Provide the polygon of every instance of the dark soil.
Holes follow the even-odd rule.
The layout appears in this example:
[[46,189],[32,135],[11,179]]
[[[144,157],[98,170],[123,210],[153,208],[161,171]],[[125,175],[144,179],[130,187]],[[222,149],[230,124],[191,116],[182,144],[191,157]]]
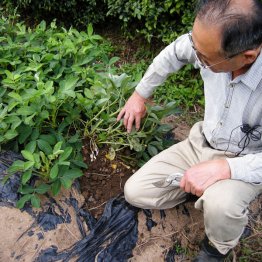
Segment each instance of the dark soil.
[[[99,150],[99,153],[94,161],[91,161],[90,154],[89,146],[89,142],[86,140],[83,150],[84,159],[88,166],[88,168],[85,173],[80,182],[81,188],[82,193],[86,200],[84,208],[88,210],[95,218],[99,218],[104,210],[104,207],[107,201],[123,192],[124,185],[128,178],[137,170],[133,167],[128,165],[121,160],[118,155],[111,161],[107,156],[108,152],[109,152],[109,148],[105,147]],[[126,154],[129,152],[123,152]]]
[[[121,155],[128,156],[131,152],[127,150],[116,155],[114,159],[110,160],[107,156],[109,150],[108,146],[101,149],[95,159],[91,162],[89,140],[85,140],[83,148],[83,157],[85,162],[88,166],[88,168],[80,181],[81,191],[86,200],[85,207],[94,217],[99,218],[103,211],[105,205],[108,200],[122,193],[123,193],[124,184],[127,180],[138,168],[135,162],[129,162],[121,160]],[[176,141],[182,140],[189,134],[190,126],[183,121],[179,120],[177,116],[168,116],[163,122],[171,125],[173,129],[172,133]]]

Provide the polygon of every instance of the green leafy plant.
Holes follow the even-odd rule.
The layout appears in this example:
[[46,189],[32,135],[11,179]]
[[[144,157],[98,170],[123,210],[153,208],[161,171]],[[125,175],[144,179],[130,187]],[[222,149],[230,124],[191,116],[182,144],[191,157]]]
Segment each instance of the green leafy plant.
[[173,41],[177,36],[188,31],[192,24],[194,17],[193,11],[194,9],[195,1],[167,0],[169,1],[139,0],[133,1],[127,0],[123,1],[119,0],[114,1],[110,0],[106,0],[108,7],[107,16],[117,17],[121,21],[124,31],[130,35],[128,36],[133,36],[138,33],[144,37],[150,42],[155,39],[161,40],[166,43]]
[[[58,30],[54,21],[48,29],[45,22],[38,25],[35,30],[28,28],[22,23],[14,23],[10,20],[3,18],[0,20],[1,40],[0,50],[1,56],[0,62],[1,66],[0,75],[1,84],[0,89],[0,117],[1,121],[0,128],[0,140],[2,147],[14,150],[20,150],[25,160],[18,160],[9,168],[9,174],[20,171],[22,175],[20,192],[25,195],[18,204],[19,208],[29,199],[34,206],[40,206],[36,194],[41,192],[43,182],[46,190],[51,190],[54,195],[58,194],[62,186],[66,188],[70,187],[74,179],[82,175],[81,168],[86,167],[82,160],[81,150],[83,134],[80,134],[81,126],[81,109],[77,94],[90,87],[95,70],[107,70],[110,66],[109,60],[104,50],[101,36],[93,35],[93,26],[89,25],[87,32],[79,32],[74,29],[66,30]],[[29,185],[32,177],[38,177],[38,182],[33,185]]]
[[166,103],[172,101],[176,101],[176,105],[188,111],[195,106],[204,107],[204,101],[203,82],[198,71],[194,70],[192,65],[186,65],[183,69],[169,77],[169,79],[160,87],[155,91],[154,98],[157,103]]
[[[93,158],[98,150],[98,145],[109,144],[114,151],[119,151],[125,148],[129,148],[140,153],[135,155],[137,158],[147,160],[151,156],[156,154],[165,148],[164,134],[170,130],[170,126],[161,124],[161,120],[165,115],[177,112],[177,109],[174,103],[169,103],[164,107],[148,105],[147,116],[144,120],[141,128],[138,132],[134,130],[131,134],[126,133],[121,126],[122,124],[116,122],[116,117],[121,107],[125,104],[126,100],[134,89],[137,83],[138,82],[131,82],[130,77],[125,74],[120,75],[111,75],[107,76],[103,75],[99,75],[100,81],[96,81],[96,85],[84,93],[89,99],[98,101],[92,111],[92,116],[88,121],[83,122],[84,128],[84,137],[88,138],[89,140],[91,152],[90,153]],[[81,104],[83,104],[83,94],[78,94]]]
[[148,154],[152,156],[164,148],[163,134],[168,128],[161,125],[160,119],[163,115],[176,109],[172,104],[165,108],[156,108],[149,106],[149,113],[140,132],[127,134],[120,124],[116,122],[116,116],[138,83],[125,74],[117,75],[117,69],[114,65],[118,58],[109,56],[110,46],[98,35],[94,34],[93,28],[90,24],[85,32],[71,28],[67,30],[63,28],[59,29],[54,21],[48,27],[44,21],[32,29],[27,27],[22,23],[15,23],[15,17],[0,19],[0,136],[1,147],[21,152],[24,160],[16,160],[9,169],[9,176],[18,171],[22,173],[20,191],[23,196],[17,204],[20,208],[28,201],[37,208],[40,204],[38,195],[50,191],[55,195],[59,193],[62,187],[69,188],[77,177],[82,175],[82,168],[87,168],[82,158],[82,142],[84,138],[90,145],[90,158],[95,158],[102,146],[107,145],[116,152],[127,147],[137,152],[143,152],[144,157]]
[[[83,28],[86,24],[91,23],[97,23],[105,20],[106,6],[103,1],[89,0],[66,0],[62,1],[42,0],[4,0],[2,5],[11,9],[16,9],[22,16],[24,18],[32,22],[37,23],[42,20],[51,22],[53,19],[57,19],[59,23],[65,26],[76,26],[79,28]],[[33,12],[34,16],[30,16]]]
[[[194,12],[195,0],[186,1],[178,0],[114,0],[103,0],[99,1],[93,0],[70,0],[62,1],[41,0],[4,0],[1,6],[7,7],[11,10],[16,9],[21,16],[32,24],[37,23],[42,20],[50,22],[54,19],[57,19],[58,23],[66,27],[74,26],[80,29],[84,28],[86,24],[90,23],[94,24],[98,24],[103,27],[113,23],[121,26],[125,35],[133,38],[138,35],[142,36],[149,42],[156,40],[161,41],[165,43],[169,43],[183,33],[188,32],[191,28],[194,17]],[[33,12],[34,16],[30,16]]]

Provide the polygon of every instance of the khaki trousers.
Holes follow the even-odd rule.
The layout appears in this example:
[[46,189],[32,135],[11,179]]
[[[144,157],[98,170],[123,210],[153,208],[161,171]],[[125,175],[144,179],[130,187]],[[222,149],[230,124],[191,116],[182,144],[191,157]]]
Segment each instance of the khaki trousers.
[[[203,161],[221,158],[225,158],[224,152],[211,148],[207,143],[202,131],[202,121],[193,126],[187,139],[163,151],[154,157],[141,168],[126,182],[124,190],[126,200],[133,205],[139,207],[147,209],[164,209],[171,208],[185,201],[187,194],[178,187],[170,186],[163,188],[159,188],[151,184],[165,178],[171,174],[178,172],[182,173],[192,166]],[[231,249],[236,246],[248,221],[248,207],[251,201],[262,192],[262,184],[257,185],[237,180],[228,179],[217,182],[205,190],[204,194],[195,202],[195,208],[203,210],[205,229],[206,234],[209,239],[222,254],[226,254]]]

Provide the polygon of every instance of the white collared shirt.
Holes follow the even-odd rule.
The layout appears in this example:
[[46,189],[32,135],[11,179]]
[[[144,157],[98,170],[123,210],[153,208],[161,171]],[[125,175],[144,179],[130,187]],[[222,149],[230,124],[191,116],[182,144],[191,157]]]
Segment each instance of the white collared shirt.
[[[203,131],[207,140],[213,148],[229,152],[237,153],[241,151],[239,143],[243,144],[246,135],[241,130],[244,124],[248,124],[252,127],[259,125],[253,133],[257,137],[262,134],[262,51],[251,68],[244,74],[232,80],[231,73],[215,73],[208,69],[201,69],[200,73],[204,82],[205,104],[205,113],[203,125]],[[186,64],[191,63],[197,68],[199,67],[195,58],[194,51],[187,35],[183,35],[168,46],[155,58],[135,90],[142,96],[146,98],[152,95],[155,88],[164,82],[169,75],[177,71]],[[249,138],[249,143],[239,157],[229,158],[225,157],[230,165],[231,171],[231,178],[254,183],[262,183],[262,138],[257,141],[253,141],[250,133]],[[259,95],[259,94],[261,94],[261,101]]]

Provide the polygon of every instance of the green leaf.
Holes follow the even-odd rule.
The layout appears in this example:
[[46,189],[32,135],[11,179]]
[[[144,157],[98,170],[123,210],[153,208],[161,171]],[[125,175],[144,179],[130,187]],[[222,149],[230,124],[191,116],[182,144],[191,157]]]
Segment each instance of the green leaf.
[[18,135],[18,132],[15,130],[9,130],[5,133],[4,137],[6,140],[10,140],[14,138]]
[[128,74],[123,73],[125,74],[121,74],[120,76],[115,75],[111,75],[110,78],[111,81],[114,86],[118,88],[123,87],[125,83],[129,78],[127,75]]
[[24,163],[24,169],[22,170],[26,171],[32,167],[33,167],[35,163],[31,161],[28,161]]
[[64,178],[65,177],[71,180],[73,180],[79,177],[83,176],[83,174],[81,170],[77,168],[73,168],[75,169],[69,169],[66,171],[65,172],[62,177]]
[[40,139],[38,139],[37,142],[39,149],[45,153],[47,155],[52,154],[53,151],[52,148],[49,143],[44,140]]
[[29,151],[26,150],[22,150],[21,153],[23,157],[27,160],[34,162],[34,158],[33,154]]
[[102,40],[103,38],[99,35],[93,35],[92,38],[92,40]]
[[150,146],[151,145],[155,146],[158,150],[163,150],[164,148],[163,147],[163,143],[161,138],[161,141],[156,141],[150,142]]
[[[0,87],[0,97],[3,97],[7,90],[8,89],[6,89],[2,87]],[[0,117],[1,119],[1,115],[0,113]]]
[[8,110],[8,108],[7,107],[3,107],[5,108],[1,110],[0,115],[0,120],[2,120],[6,117]]
[[5,141],[5,140],[4,136],[0,135],[0,143],[4,141]]
[[47,165],[48,165],[48,161],[46,156],[45,156],[44,152],[40,151],[39,154],[43,163]]
[[79,167],[81,167],[87,169],[88,168],[87,163],[86,165],[83,161],[77,160],[71,160],[71,163]]
[[60,155],[65,151],[63,150],[58,150],[51,155],[49,155],[50,160],[51,159],[55,159],[58,155]]
[[32,170],[27,170],[24,174],[23,172],[22,179],[22,184],[24,185],[29,181],[32,176]]
[[42,111],[39,115],[40,118],[44,119],[48,119],[49,117],[49,112],[47,110],[43,110],[45,111]]
[[34,114],[29,116],[25,118],[24,122],[25,124],[31,126],[29,125],[33,126],[34,124],[33,119],[36,114],[35,112]]
[[70,166],[70,162],[68,161],[59,161],[58,165],[59,164],[61,166]]
[[9,174],[4,174],[2,181],[0,183],[2,183],[4,186],[5,184],[13,174],[11,173],[7,173]]
[[31,186],[27,185],[23,185],[19,187],[18,192],[22,194],[29,194],[34,192],[34,188]]
[[56,139],[55,135],[49,134],[44,134],[43,136],[43,134],[38,137],[43,140],[44,140],[50,144],[50,145],[54,145],[56,143]]
[[31,115],[35,113],[35,108],[28,106],[25,106],[21,107],[17,110],[17,114],[20,115],[26,116]]
[[20,144],[24,143],[28,137],[32,134],[32,127],[31,127],[27,125],[20,125],[18,129],[19,135],[18,140]]
[[79,59],[75,65],[76,66],[82,66],[89,63],[93,60],[94,60],[94,57],[89,55],[90,56],[85,57],[81,57],[80,60]]
[[32,194],[28,194],[26,195],[25,195],[18,200],[16,204],[16,207],[20,209],[22,209],[24,207],[25,203],[31,199]]
[[87,29],[89,38],[91,35],[92,37],[93,32],[93,28],[92,24],[88,24],[88,28]]
[[58,141],[54,147],[53,152],[53,154],[57,155],[55,154],[59,154],[56,152],[60,151],[58,152],[62,151],[60,150],[63,143],[63,141],[59,141],[59,143]]
[[11,115],[7,117],[6,116],[5,123],[9,124],[13,124],[11,126],[11,129],[15,130],[21,123],[22,122],[19,117],[18,117],[14,115]]
[[63,177],[60,179],[63,186],[67,189],[69,189],[71,187],[73,180],[67,177]]
[[32,141],[30,142],[25,146],[25,150],[26,150],[32,153],[35,151],[36,147],[36,141]]
[[171,125],[165,124],[161,125],[158,129],[157,127],[157,132],[164,133],[166,133],[172,129]]
[[37,30],[41,31],[45,31],[46,29],[46,22],[45,21],[41,21],[41,23],[37,26]]
[[120,58],[118,57],[112,57],[109,61],[109,65],[111,66],[112,65],[118,61],[119,61]]
[[35,194],[34,193],[31,197],[31,202],[32,206],[36,208],[40,208],[40,201],[39,197]]
[[68,96],[74,98],[75,98],[75,94],[74,89],[77,83],[79,79],[80,78],[71,76],[66,79],[60,82],[60,87],[58,91],[58,94],[63,97],[64,96]]
[[86,88],[84,90],[84,94],[87,98],[92,99],[94,98],[94,94],[90,89]]
[[56,164],[51,168],[50,173],[50,177],[51,179],[55,179],[57,177],[59,169],[58,168],[58,164]]
[[9,127],[6,122],[2,121],[0,121],[0,128],[1,132],[3,130],[9,129]]
[[50,185],[44,184],[44,183],[40,185],[36,188],[35,189],[34,191],[39,194],[43,194],[47,193],[50,189]]
[[147,148],[149,153],[151,156],[155,156],[158,152],[157,148],[155,146],[149,145],[148,144],[148,148]]
[[10,113],[18,104],[19,106],[19,102],[14,102],[16,101],[12,102],[9,103],[7,108]]
[[142,155],[144,159],[146,162],[150,160],[152,158],[146,153],[148,152],[143,152]]
[[139,152],[143,150],[143,147],[139,140],[140,139],[138,139],[134,137],[129,136],[127,137],[130,145],[130,149],[134,149],[135,151]]
[[79,141],[80,141],[79,134],[78,133],[74,135],[68,140],[68,143],[75,143]]
[[59,163],[64,161],[71,155],[73,148],[71,147],[67,147],[63,150],[65,151],[60,155],[59,159]]
[[20,102],[22,101],[22,97],[17,93],[13,92],[11,92],[7,94],[9,95],[7,96],[11,97]]
[[40,153],[35,153],[33,154],[34,156],[35,162],[34,166],[36,169],[40,169],[41,165],[40,157]]
[[59,179],[55,181],[51,186],[51,190],[54,196],[58,195],[61,189],[61,182]]
[[96,106],[98,106],[102,104],[104,104],[108,101],[109,101],[110,98],[101,98],[103,99],[99,99],[96,103]]
[[24,162],[25,161],[17,160],[13,162],[13,164],[9,167],[7,171],[9,172],[7,173],[13,174],[19,171],[23,171],[24,169]]
[[37,140],[39,137],[40,131],[39,133],[39,128],[36,128],[32,131],[31,136],[31,140]]

